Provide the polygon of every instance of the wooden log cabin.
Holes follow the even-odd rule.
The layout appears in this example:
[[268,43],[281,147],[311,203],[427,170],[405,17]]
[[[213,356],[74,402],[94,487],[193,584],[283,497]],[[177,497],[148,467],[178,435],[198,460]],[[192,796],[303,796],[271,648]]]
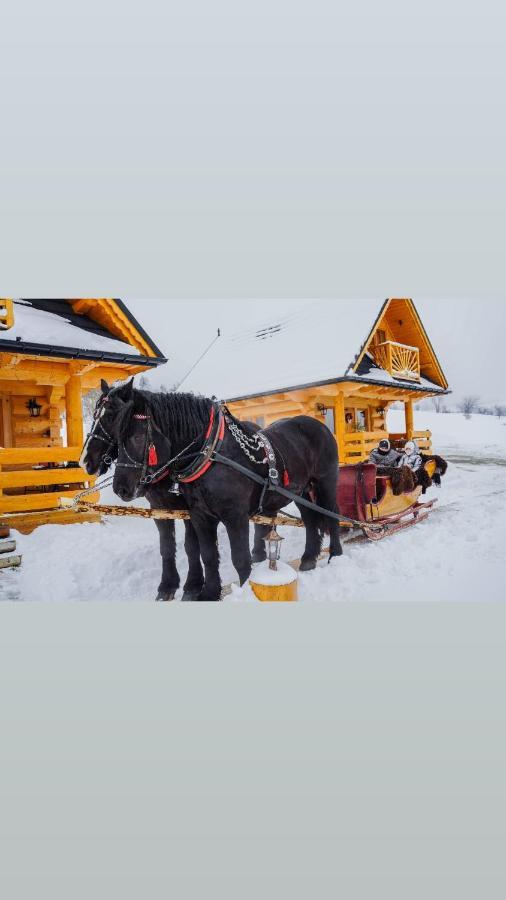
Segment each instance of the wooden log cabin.
[[[430,430],[416,431],[414,425],[414,404],[418,401],[448,393],[448,383],[420,317],[412,300],[391,298],[380,304],[376,301],[319,301],[285,316],[273,316],[269,321],[244,329],[217,343],[212,353],[184,387],[225,398],[231,410],[239,418],[253,421],[264,427],[278,419],[304,414],[325,422],[338,440],[340,465],[352,464],[366,460],[382,438],[388,437],[400,446],[413,437],[425,453],[433,449]],[[400,433],[387,433],[387,413],[389,406],[400,401],[405,407],[405,429]]]
[[165,362],[165,358],[122,301],[113,299],[25,300],[2,299],[0,307],[0,519],[26,532],[41,523],[72,521],[72,513],[54,513],[62,496],[71,497],[94,482],[79,466],[84,436],[82,398],[89,391],[99,386],[102,378],[114,382],[148,370]]

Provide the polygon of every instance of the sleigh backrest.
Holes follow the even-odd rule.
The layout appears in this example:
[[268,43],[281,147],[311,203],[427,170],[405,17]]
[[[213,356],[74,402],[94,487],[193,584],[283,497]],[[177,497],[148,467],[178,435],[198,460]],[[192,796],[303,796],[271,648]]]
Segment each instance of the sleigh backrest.
[[339,510],[342,515],[362,521],[366,520],[366,508],[376,496],[376,479],[377,467],[371,463],[345,466],[339,468],[338,500]]

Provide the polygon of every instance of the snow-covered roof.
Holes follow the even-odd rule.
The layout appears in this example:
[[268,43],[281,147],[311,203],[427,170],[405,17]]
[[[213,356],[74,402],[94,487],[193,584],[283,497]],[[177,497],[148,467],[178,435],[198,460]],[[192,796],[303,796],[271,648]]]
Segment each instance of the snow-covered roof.
[[0,332],[0,347],[7,342],[17,342],[22,345],[40,345],[69,350],[101,354],[111,354],[129,357],[143,358],[139,349],[110,335],[106,330],[86,316],[76,315],[73,311],[72,306],[65,301],[36,301],[19,299],[14,302],[14,325],[7,330]]
[[[353,373],[354,366],[385,304],[374,300],[329,300],[310,302],[303,308],[283,316],[274,315],[268,320],[247,324],[241,330],[222,337],[182,386],[183,390],[211,395],[230,400],[284,391],[298,387],[350,377],[412,387],[414,382],[401,382],[382,369],[376,367],[365,374],[358,376]],[[440,390],[431,382],[422,378],[416,389]]]

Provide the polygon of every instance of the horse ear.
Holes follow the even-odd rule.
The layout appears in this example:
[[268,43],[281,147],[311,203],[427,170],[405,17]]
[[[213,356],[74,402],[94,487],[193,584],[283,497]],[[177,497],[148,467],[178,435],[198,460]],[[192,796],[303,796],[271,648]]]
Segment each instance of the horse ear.
[[110,391],[110,387],[107,382],[103,378],[101,381],[101,387],[102,393],[105,397],[106,396],[108,395]]
[[123,402],[127,403],[131,400],[133,396],[134,384],[134,378],[125,383],[121,385],[117,392],[117,395]]

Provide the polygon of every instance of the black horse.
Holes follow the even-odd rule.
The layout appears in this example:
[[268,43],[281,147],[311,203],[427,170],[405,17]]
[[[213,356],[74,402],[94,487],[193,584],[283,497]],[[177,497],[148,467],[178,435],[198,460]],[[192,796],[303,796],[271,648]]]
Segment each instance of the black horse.
[[[188,394],[148,394],[135,390],[131,383],[122,391],[120,412],[111,428],[118,448],[118,456],[113,489],[125,502],[146,494],[154,480],[163,485],[163,478],[179,481],[181,494],[186,502],[199,543],[205,570],[205,582],[198,599],[214,601],[221,599],[217,529],[220,521],[224,524],[230,540],[232,559],[242,585],[250,577],[252,562],[249,541],[249,519],[262,507],[265,515],[273,516],[288,503],[285,497],[273,491],[264,492],[261,486],[242,473],[213,460],[217,449],[228,460],[245,467],[255,475],[267,476],[269,467],[278,471],[284,485],[300,497],[311,493],[319,507],[337,513],[338,454],[335,438],[324,425],[311,418],[302,416],[280,421],[259,433],[251,423],[240,423],[212,400]],[[342,555],[338,522],[299,506],[306,529],[306,546],[301,565],[302,572],[315,568],[321,549],[324,531],[330,532],[330,558]],[[268,527],[256,527],[254,562],[265,558],[264,538]],[[276,456],[267,464],[267,447],[258,442],[264,434]]]
[[[101,381],[102,394],[96,405],[93,427],[87,439],[83,453],[82,463],[89,475],[105,475],[118,456],[118,444],[112,433],[114,425],[125,404],[131,398],[131,386],[125,385],[118,388],[110,388],[106,381]],[[162,578],[158,591],[157,601],[172,601],[180,585],[180,578],[176,564],[176,551],[175,522],[171,520],[155,520],[159,534],[162,563]],[[204,582],[204,576],[200,556],[200,549],[196,533],[190,521],[185,521],[185,548],[189,565],[188,577],[184,586],[183,600],[194,600],[200,595]],[[187,510],[187,504],[183,497],[169,490],[169,484],[165,483],[153,486],[146,491],[146,497],[152,508],[161,508],[171,510]],[[138,391],[147,403],[149,396],[148,392]]]

